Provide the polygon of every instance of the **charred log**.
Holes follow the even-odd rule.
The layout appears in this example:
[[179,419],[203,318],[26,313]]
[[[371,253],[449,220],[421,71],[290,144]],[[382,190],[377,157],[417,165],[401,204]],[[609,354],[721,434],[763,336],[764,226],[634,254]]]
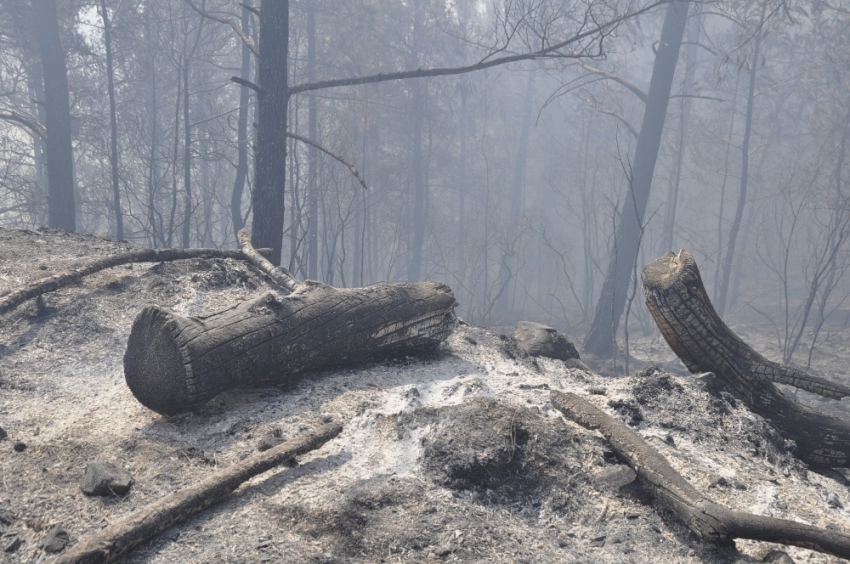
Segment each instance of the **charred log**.
[[299,283],[293,293],[280,301],[270,294],[206,317],[184,318],[154,306],[147,306],[137,317],[132,327],[124,360],[125,379],[132,392],[142,404],[161,414],[171,415],[195,409],[225,390],[239,385],[265,383],[276,384],[286,383],[300,373],[364,360],[378,356],[408,354],[436,348],[454,329],[454,295],[449,287],[436,283],[399,284],[388,283],[355,289],[338,289],[315,282]]
[[798,546],[850,559],[850,535],[793,521],[735,511],[731,510],[708,499],[682,477],[666,460],[662,455],[627,426],[575,394],[552,391],[551,403],[569,419],[586,428],[600,431],[618,456],[635,471],[644,486],[663,501],[686,525],[699,536],[714,542],[725,542],[736,538],[740,538]]
[[850,396],[850,388],[768,360],[752,349],[721,320],[709,299],[693,256],[684,249],[678,254],[670,253],[650,263],[642,273],[643,289],[647,306],[666,341],[692,373],[711,372],[737,397],[755,413],[769,420],[783,437],[796,441],[799,457],[806,462],[817,466],[850,467],[850,423],[821,414],[787,397],[773,383],[782,383],[834,399]]

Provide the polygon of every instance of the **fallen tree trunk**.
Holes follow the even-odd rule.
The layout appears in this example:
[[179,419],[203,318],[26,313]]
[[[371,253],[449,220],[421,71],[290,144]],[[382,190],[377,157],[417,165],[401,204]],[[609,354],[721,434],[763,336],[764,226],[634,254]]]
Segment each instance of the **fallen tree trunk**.
[[586,428],[600,431],[619,457],[634,470],[645,486],[657,496],[696,534],[711,541],[722,542],[739,538],[798,546],[850,559],[850,535],[793,521],[734,511],[713,502],[701,494],[674,469],[669,464],[663,456],[627,426],[575,394],[552,391],[550,397],[551,403],[569,419]]
[[324,444],[341,433],[342,426],[338,424],[329,424],[313,430],[298,438],[288,441],[217,472],[192,487],[174,493],[108,526],[97,533],[80,541],[66,553],[54,560],[52,564],[98,564],[107,562],[127,552],[160,532],[216,503],[248,480],[290,460],[297,456],[319,448]]
[[154,306],[145,307],[133,323],[124,360],[125,379],[132,392],[142,404],[161,414],[171,415],[195,409],[223,391],[238,385],[264,383],[278,384],[290,381],[299,373],[362,360],[377,356],[408,354],[437,347],[454,330],[454,295],[449,287],[438,283],[388,283],[355,289],[338,289],[316,282],[299,283],[292,294],[280,301],[270,294],[206,317],[184,318]]
[[[230,258],[240,260],[249,260],[242,250],[202,249],[167,249],[141,249],[110,256],[75,269],[68,270],[35,281],[0,298],[0,314],[9,312],[25,301],[67,286],[87,276],[108,268],[130,263],[151,262],[160,262],[199,258],[209,259],[216,258]],[[271,249],[251,250],[255,253],[271,254]]]
[[850,395],[850,388],[765,359],[731,331],[719,317],[709,299],[693,256],[686,249],[677,254],[669,253],[647,265],[642,274],[643,289],[647,306],[666,341],[692,373],[712,372],[729,390],[755,413],[769,420],[783,437],[796,441],[799,457],[806,462],[817,466],[850,467],[850,423],[821,414],[787,397],[772,382],[786,384],[827,397],[839,399]]

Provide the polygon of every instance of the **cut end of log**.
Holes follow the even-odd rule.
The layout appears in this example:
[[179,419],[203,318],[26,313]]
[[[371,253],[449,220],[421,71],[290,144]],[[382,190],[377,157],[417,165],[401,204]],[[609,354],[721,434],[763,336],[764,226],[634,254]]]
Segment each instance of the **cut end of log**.
[[183,412],[188,401],[187,369],[184,363],[183,354],[174,337],[174,332],[178,326],[174,315],[154,306],[148,306],[141,311],[134,321],[124,358],[124,370],[126,383],[135,397],[144,405],[155,412],[168,416]]
[[[641,275],[642,282],[645,288],[661,291],[666,291],[673,285],[682,280],[683,272],[689,265],[696,270],[696,263],[691,253],[685,249],[681,249],[678,254],[669,252],[659,258],[654,260],[645,267]],[[699,277],[698,269],[695,276]]]

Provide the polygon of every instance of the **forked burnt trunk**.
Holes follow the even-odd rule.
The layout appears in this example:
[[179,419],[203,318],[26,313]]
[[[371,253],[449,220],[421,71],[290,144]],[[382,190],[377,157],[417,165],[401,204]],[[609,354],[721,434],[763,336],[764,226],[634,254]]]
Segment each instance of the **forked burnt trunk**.
[[794,368],[769,361],[751,348],[722,321],[709,299],[693,256],[687,250],[681,250],[678,255],[671,252],[647,265],[642,274],[643,287],[647,306],[667,342],[692,373],[713,372],[729,390],[755,413],[771,421],[782,436],[796,442],[799,457],[807,463],[819,466],[850,467],[850,423],[817,412],[787,397],[773,383],[782,383],[835,399],[850,396],[850,388],[813,376]]
[[124,359],[125,378],[132,392],[142,404],[161,414],[172,415],[195,409],[225,390],[239,385],[265,383],[275,384],[289,382],[302,372],[361,361],[378,356],[414,353],[436,348],[454,329],[454,295],[449,287],[436,283],[388,283],[355,289],[338,289],[315,282],[301,283],[291,295],[279,300],[270,294],[206,317],[184,318],[154,306],[147,306],[137,317],[133,325]]

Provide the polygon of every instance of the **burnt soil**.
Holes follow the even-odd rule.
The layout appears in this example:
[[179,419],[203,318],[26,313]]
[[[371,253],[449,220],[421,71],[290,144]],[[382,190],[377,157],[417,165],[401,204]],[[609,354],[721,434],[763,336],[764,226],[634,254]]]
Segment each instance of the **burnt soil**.
[[[123,562],[304,562],[327,563],[424,562],[706,562],[756,562],[781,549],[797,562],[832,563],[841,560],[803,549],[748,541],[719,546],[698,539],[665,507],[647,494],[599,435],[567,422],[547,401],[551,389],[581,394],[637,431],[700,491],[731,508],[850,531],[850,483],[844,470],[813,471],[794,458],[794,447],[707,378],[676,374],[675,359],[657,340],[638,341],[632,376],[605,377],[549,359],[526,357],[511,339],[491,330],[460,325],[438,353],[425,357],[393,359],[306,376],[289,388],[244,388],[222,394],[196,413],[167,418],[149,411],[136,401],[123,381],[122,358],[132,320],[143,307],[152,303],[185,315],[203,315],[277,289],[254,268],[237,260],[193,260],[112,268],[0,316],[0,428],[0,516],[0,563],[50,562],[42,541],[55,526],[64,527],[73,543],[140,508],[329,417],[344,424],[341,436],[302,458],[294,468],[281,468],[252,480],[217,505],[158,535],[125,557]],[[58,232],[0,230],[0,293],[83,262],[128,249],[126,244]],[[79,488],[87,464],[95,459],[117,464],[133,474],[134,485],[125,496],[88,497]],[[849,358],[839,338],[825,357]],[[847,400],[828,405],[831,412],[845,413]]]

